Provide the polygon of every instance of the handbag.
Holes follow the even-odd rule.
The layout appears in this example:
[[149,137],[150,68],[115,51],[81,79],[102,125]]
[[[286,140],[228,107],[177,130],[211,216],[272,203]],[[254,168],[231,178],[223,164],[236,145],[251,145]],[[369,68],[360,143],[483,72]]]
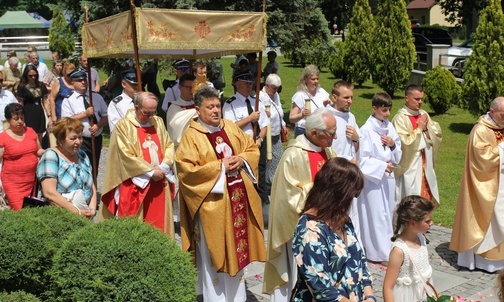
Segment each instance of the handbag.
[[7,201],[3,195],[4,194],[0,194],[0,211],[6,210],[10,209],[10,206],[9,206]]
[[[282,119],[280,118],[280,130],[281,142],[287,142],[288,140],[287,134],[285,134],[282,128]],[[276,108],[276,104],[272,101],[273,106],[278,113],[279,117],[280,117],[281,117],[280,113],[277,107]]]
[[33,187],[33,188],[30,195],[23,198],[23,208],[32,207],[37,207],[46,206],[50,205],[49,201],[45,199],[37,197],[37,193],[38,182],[36,176]]

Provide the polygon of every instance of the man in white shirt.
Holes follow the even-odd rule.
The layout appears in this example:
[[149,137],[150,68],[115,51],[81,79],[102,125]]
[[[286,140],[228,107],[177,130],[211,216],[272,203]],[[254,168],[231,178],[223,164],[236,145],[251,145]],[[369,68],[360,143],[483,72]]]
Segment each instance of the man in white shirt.
[[107,112],[109,128],[111,134],[113,131],[116,123],[125,116],[128,110],[134,108],[133,99],[134,95],[138,92],[138,83],[135,71],[134,69],[130,69],[125,71],[121,73],[122,79],[121,84],[123,88],[123,93],[110,101]]
[[[264,104],[259,103],[259,110],[255,112],[255,98],[249,96],[252,90],[252,84],[254,80],[252,74],[248,71],[237,73],[234,77],[234,84],[237,90],[236,94],[225,102],[222,110],[223,118],[233,121],[237,125],[248,135],[253,138],[261,153],[261,157],[259,163],[259,179],[258,192],[264,205],[269,203],[269,187],[266,181],[266,147],[264,139],[266,135],[267,126],[269,125],[269,120],[265,112]],[[254,138],[254,127],[256,131]]]
[[94,160],[97,165],[100,158],[102,143],[102,135],[103,127],[108,124],[107,109],[107,105],[101,96],[97,93],[93,92],[92,98],[93,102],[92,106],[90,105],[87,81],[87,73],[80,69],[76,69],[69,75],[72,80],[74,91],[62,101],[61,117],[68,116],[82,121],[84,127],[83,134],[83,141],[82,148],[86,153],[90,160],[93,160],[93,156],[91,142],[91,137],[94,136],[95,148]]
[[[45,75],[49,70],[48,69],[46,64],[42,62],[39,61],[39,56],[37,52],[36,51],[32,51],[30,54],[30,56],[31,62],[27,64],[31,64],[34,65],[37,69],[39,76],[39,81],[42,82]],[[25,70],[26,64],[23,67],[23,71]]]

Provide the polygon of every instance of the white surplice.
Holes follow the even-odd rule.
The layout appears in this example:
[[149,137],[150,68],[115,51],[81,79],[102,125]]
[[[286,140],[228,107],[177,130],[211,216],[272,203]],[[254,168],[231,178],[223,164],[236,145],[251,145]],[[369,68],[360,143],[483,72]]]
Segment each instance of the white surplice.
[[[399,137],[393,126],[388,120],[380,121],[371,115],[360,130],[361,135],[360,146],[360,158],[359,165],[364,175],[365,184],[363,190],[358,198],[358,209],[361,232],[362,245],[364,246],[367,258],[372,261],[380,262],[384,261],[388,261],[389,254],[391,249],[391,243],[390,239],[393,234],[392,220],[394,210],[396,205],[395,190],[395,181],[393,173],[387,173],[386,170],[388,163],[396,164],[400,161],[402,153],[401,148],[401,142]],[[395,147],[391,148],[385,145],[381,141],[381,137],[385,135],[392,138],[395,143]]]
[[[332,147],[336,152],[338,157],[342,157],[350,160],[354,159],[358,161],[359,159],[359,150],[356,150],[354,142],[346,137],[346,126],[348,125],[353,127],[360,137],[360,131],[354,115],[350,112],[344,112],[337,110],[330,105],[325,106],[332,113],[336,120],[337,129],[336,130],[337,138],[333,140]],[[355,197],[348,214],[353,223],[355,232],[357,236],[358,241],[362,243],[361,236],[361,230],[357,204],[357,200]]]

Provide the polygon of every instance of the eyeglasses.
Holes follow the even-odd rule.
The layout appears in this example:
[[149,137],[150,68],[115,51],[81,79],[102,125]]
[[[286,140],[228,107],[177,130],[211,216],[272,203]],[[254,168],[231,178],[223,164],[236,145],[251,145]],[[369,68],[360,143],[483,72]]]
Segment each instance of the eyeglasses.
[[177,69],[180,70],[182,72],[187,72],[191,69],[188,67],[184,67]]
[[148,113],[144,112],[143,109],[139,108],[138,108],[142,115],[148,117],[152,117],[156,115],[157,115],[157,111],[152,112]]
[[35,78],[38,76],[35,74],[31,74],[33,75],[28,74],[27,76],[31,78]]
[[331,137],[334,137],[336,135],[336,131],[332,132],[327,131],[329,130],[320,129],[316,129],[323,132]]

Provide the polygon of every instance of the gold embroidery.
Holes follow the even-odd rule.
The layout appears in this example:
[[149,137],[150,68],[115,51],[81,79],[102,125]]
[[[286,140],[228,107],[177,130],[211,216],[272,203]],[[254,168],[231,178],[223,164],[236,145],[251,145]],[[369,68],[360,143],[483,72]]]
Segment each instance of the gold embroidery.
[[244,207],[245,206],[241,203],[235,203],[233,207],[233,212],[237,212],[241,211]]
[[244,195],[244,194],[241,188],[237,188],[232,192],[231,201],[234,202],[239,201]]
[[232,31],[226,30],[227,36],[239,41],[242,41],[250,39],[253,35],[255,28],[253,24],[248,27],[248,29],[244,28],[240,25],[237,25],[237,27],[236,31]]
[[504,139],[504,135],[503,130],[493,130],[494,132],[495,137],[497,141],[497,143],[499,143],[503,141]]
[[160,25],[155,25],[152,19],[147,22],[147,26],[149,29],[149,34],[157,38],[178,38],[181,36],[178,34],[178,30],[174,29],[175,30],[170,30],[168,29],[168,25],[167,23]]
[[114,44],[113,37],[112,28],[110,24],[107,24],[105,31],[104,42],[106,46],[110,46]]
[[246,220],[246,218],[241,214],[239,214],[235,219],[234,223],[234,227],[235,227],[239,228],[243,226],[243,225]]
[[194,31],[200,38],[204,39],[207,35],[211,33],[210,27],[206,24],[206,21],[200,21],[196,27],[195,25]]
[[212,280],[213,284],[216,286],[220,285],[219,284],[219,282],[218,278],[216,278]]
[[[248,245],[249,244],[245,241],[247,240],[241,239],[238,244],[236,249],[238,253],[241,253],[245,250]],[[246,255],[246,254],[247,253],[243,254]],[[243,255],[242,256],[243,258]]]

